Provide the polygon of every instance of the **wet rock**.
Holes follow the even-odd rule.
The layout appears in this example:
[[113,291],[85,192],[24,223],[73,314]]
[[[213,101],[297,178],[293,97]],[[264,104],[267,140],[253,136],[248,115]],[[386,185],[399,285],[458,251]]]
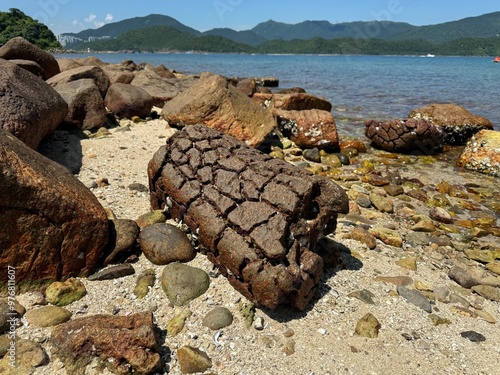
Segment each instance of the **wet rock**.
[[100,271],[86,278],[90,281],[95,281],[110,280],[119,278],[131,275],[135,273],[135,270],[131,264],[127,263],[121,264],[115,266],[111,266]]
[[136,285],[133,292],[136,297],[140,299],[145,297],[149,291],[154,285],[156,279],[156,275],[154,269],[147,269],[140,274],[137,279]]
[[168,121],[171,126],[182,127],[188,125],[203,124],[209,127],[214,128],[247,143],[251,146],[259,146],[273,130],[276,124],[274,118],[270,112],[266,110],[228,83],[225,78],[213,74],[203,79],[165,104],[162,111],[162,118]]
[[179,263],[172,263],[167,265],[166,265],[162,273],[161,280],[162,287],[170,302],[175,306],[183,306],[202,295],[207,291],[210,283],[209,277],[207,273],[200,269]]
[[124,260],[136,244],[139,231],[139,227],[134,220],[126,219],[114,219],[109,221],[109,231],[110,237],[107,249],[110,253],[106,257],[102,263],[106,266],[116,261]]
[[202,373],[212,367],[212,362],[208,355],[204,352],[197,348],[189,346],[183,346],[177,350],[177,354],[182,373],[187,374]]
[[381,327],[380,323],[375,316],[370,313],[365,314],[357,323],[355,330],[355,335],[363,337],[372,338],[377,338]]
[[54,305],[61,306],[65,306],[84,297],[87,293],[86,289],[84,285],[80,280],[74,278],[70,278],[62,282],[55,282],[49,285],[46,290],[45,294],[48,302]]
[[460,333],[461,337],[462,337],[471,341],[472,342],[482,342],[486,341],[486,340],[485,336],[477,332],[473,331],[465,331]]
[[[91,191],[65,168],[34,151],[7,132],[0,130],[0,209],[2,213],[2,224],[0,228],[0,267],[6,270],[8,266],[16,268],[16,285],[21,293],[28,290],[39,290],[55,280],[71,277],[84,277],[96,269],[108,240],[108,219],[105,211]],[[7,271],[0,280],[0,290],[5,288]]]
[[416,306],[429,313],[433,312],[432,311],[432,305],[429,299],[423,295],[420,291],[412,289],[407,288],[403,286],[398,286],[397,289],[398,294],[404,298],[407,302],[411,303]]
[[442,223],[449,224],[453,222],[453,219],[450,213],[444,209],[440,207],[435,207],[429,210],[429,214],[430,218],[434,220]]
[[50,340],[53,354],[63,362],[68,372],[74,374],[84,374],[86,366],[95,360],[114,373],[124,374],[129,373],[152,374],[161,369],[162,365],[159,342],[151,313],[138,313],[127,316],[119,316],[97,315],[72,320],[53,328]]
[[107,108],[117,116],[121,118],[131,118],[135,116],[142,118],[148,117],[150,115],[153,105],[153,99],[149,93],[139,87],[130,84],[116,83],[109,87],[104,102]]
[[371,140],[373,145],[390,152],[415,153],[429,155],[441,152],[443,145],[443,134],[441,130],[430,122],[426,120],[418,119],[407,119],[397,120],[398,119],[386,122],[381,122],[374,120],[369,120],[365,122],[365,136]]
[[204,318],[202,324],[206,327],[210,328],[212,330],[217,330],[228,326],[232,324],[233,320],[233,316],[231,312],[227,308],[223,307],[216,307],[207,314]]
[[[321,235],[331,233],[336,227],[337,213],[348,211],[348,199],[343,189],[325,177],[315,176],[304,170],[250,148],[233,138],[201,125],[187,126],[168,140],[167,145],[159,150],[149,164],[149,173],[152,209],[162,209],[169,203],[172,217],[185,223],[197,237],[202,251],[206,251],[209,258],[237,290],[250,300],[271,308],[283,303],[289,303],[298,308],[304,308],[312,297],[322,272],[323,264],[321,257],[312,251]],[[276,283],[267,283],[272,278]]]
[[399,185],[389,184],[390,185],[386,185],[383,187],[387,194],[394,197],[394,196],[398,196],[402,194],[404,194],[404,189],[403,187]]
[[472,290],[488,300],[500,302],[500,288],[492,286],[486,285],[476,285],[471,287]]
[[481,116],[473,115],[463,107],[453,104],[432,104],[410,111],[409,118],[421,119],[429,121],[443,131],[443,138],[446,143],[453,145],[463,145],[474,134],[483,129],[493,129],[492,123],[487,119]]
[[500,131],[488,130],[481,130],[468,141],[464,150],[457,160],[457,165],[464,168],[498,177],[500,177]]
[[312,149],[307,149],[303,151],[303,156],[306,160],[318,163],[322,162],[321,161],[321,157],[318,148],[310,148]]
[[165,223],[161,223],[148,226],[142,230],[139,236],[139,241],[141,249],[147,259],[156,265],[164,265],[175,262],[187,262],[195,258],[196,252],[193,246],[184,232],[176,226]]
[[71,319],[72,313],[66,309],[58,306],[49,305],[28,311],[25,315],[25,317],[30,324],[37,327],[50,327],[66,322]]
[[394,204],[392,200],[392,199],[385,197],[374,192],[370,192],[369,198],[372,203],[377,209],[378,211],[388,213],[393,213],[394,209]]
[[356,149],[359,153],[363,153],[367,151],[366,145],[361,141],[356,140],[353,140],[349,141],[344,141],[339,144],[339,147],[341,151],[345,149],[352,148]]

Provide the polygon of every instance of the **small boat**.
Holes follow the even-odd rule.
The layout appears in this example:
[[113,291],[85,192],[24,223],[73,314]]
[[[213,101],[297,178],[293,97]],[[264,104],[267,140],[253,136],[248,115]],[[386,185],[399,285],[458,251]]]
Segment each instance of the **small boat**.
[[431,58],[436,56],[434,54],[430,54],[430,53],[426,55],[426,57],[430,57]]
[[493,62],[496,63],[500,63],[500,56],[498,56],[494,58]]

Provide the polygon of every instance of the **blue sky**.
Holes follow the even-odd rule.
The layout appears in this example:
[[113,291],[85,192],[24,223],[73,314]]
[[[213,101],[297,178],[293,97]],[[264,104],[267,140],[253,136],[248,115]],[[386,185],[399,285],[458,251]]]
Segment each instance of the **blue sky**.
[[287,23],[296,23],[306,20],[326,20],[332,23],[358,21],[387,20],[410,23],[414,25],[426,25],[446,22],[493,12],[500,11],[500,2],[496,0],[339,0],[184,0],[142,0],[138,1],[120,0],[0,0],[0,11],[7,11],[11,8],[16,8],[48,25],[55,34],[80,31],[84,29],[100,27],[106,23],[116,22],[124,19],[156,13],[168,15],[189,26],[201,31],[222,27],[227,27],[237,30],[245,30],[270,19]]

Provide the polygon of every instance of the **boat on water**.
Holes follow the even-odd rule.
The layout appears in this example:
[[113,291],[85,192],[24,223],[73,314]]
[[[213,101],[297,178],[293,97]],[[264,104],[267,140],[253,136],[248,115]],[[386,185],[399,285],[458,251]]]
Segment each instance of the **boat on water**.
[[430,53],[425,56],[427,57],[431,57],[429,58],[435,57],[435,55]]
[[494,58],[493,62],[498,63],[500,63],[500,56],[498,56]]

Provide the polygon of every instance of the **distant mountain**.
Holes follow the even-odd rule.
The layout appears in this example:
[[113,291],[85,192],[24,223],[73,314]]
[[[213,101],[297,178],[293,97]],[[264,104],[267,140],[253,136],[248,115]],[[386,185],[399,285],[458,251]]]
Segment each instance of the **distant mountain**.
[[202,33],[202,35],[207,35],[220,36],[236,42],[246,44],[252,46],[256,46],[261,44],[269,40],[259,35],[254,32],[250,30],[242,31],[236,31],[232,29],[228,28],[217,28]]

